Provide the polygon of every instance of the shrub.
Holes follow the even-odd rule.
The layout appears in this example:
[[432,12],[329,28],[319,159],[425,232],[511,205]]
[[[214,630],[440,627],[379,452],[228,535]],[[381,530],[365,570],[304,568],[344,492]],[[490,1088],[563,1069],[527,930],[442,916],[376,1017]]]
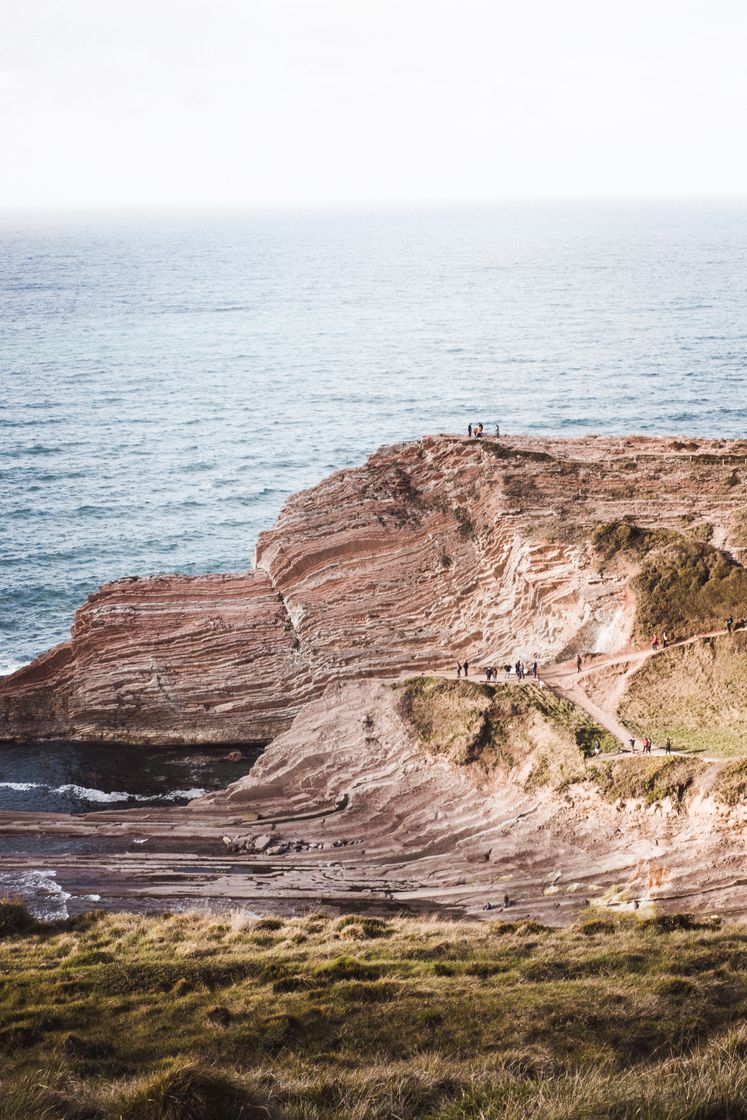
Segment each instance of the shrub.
[[27,908],[22,902],[7,897],[0,899],[0,937],[11,936],[29,931],[36,925],[36,921]]

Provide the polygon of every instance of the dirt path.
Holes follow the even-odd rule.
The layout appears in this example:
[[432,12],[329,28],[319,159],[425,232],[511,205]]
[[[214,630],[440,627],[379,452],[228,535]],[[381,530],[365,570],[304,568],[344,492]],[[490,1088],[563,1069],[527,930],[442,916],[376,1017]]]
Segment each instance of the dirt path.
[[[622,753],[631,753],[630,740],[638,737],[617,719],[617,705],[624,692],[628,678],[648,660],[666,653],[672,649],[689,645],[729,633],[726,629],[699,633],[672,643],[665,647],[626,650],[612,657],[595,660],[578,671],[574,660],[547,666],[540,674],[540,679],[557,694],[572,701],[621,742],[623,749]],[[591,700],[581,686],[582,679],[607,668],[613,668],[620,665],[627,666],[610,697],[612,708],[603,707]],[[683,754],[674,750],[673,754]]]
[[[666,653],[673,649],[690,645],[712,638],[727,635],[726,628],[699,633],[671,643],[666,647],[640,649],[630,648],[615,655],[596,658],[578,671],[574,659],[545,666],[538,673],[539,681],[561,697],[572,702],[588,714],[592,719],[616,738],[623,748],[620,752],[604,754],[607,760],[640,752],[631,751],[630,740],[639,738],[617,719],[617,705],[623,694],[628,680],[649,659]],[[590,698],[581,686],[581,681],[599,671],[621,665],[627,666],[610,697],[610,706],[602,707]],[[428,675],[454,680],[454,673],[443,670],[435,670]],[[411,679],[414,675],[423,676],[422,672],[417,674],[406,674],[400,679]],[[704,761],[720,761],[719,759],[698,755]],[[476,674],[470,679],[477,683],[482,683]],[[672,755],[682,755],[687,752],[672,751]],[[535,678],[527,677],[527,684]]]

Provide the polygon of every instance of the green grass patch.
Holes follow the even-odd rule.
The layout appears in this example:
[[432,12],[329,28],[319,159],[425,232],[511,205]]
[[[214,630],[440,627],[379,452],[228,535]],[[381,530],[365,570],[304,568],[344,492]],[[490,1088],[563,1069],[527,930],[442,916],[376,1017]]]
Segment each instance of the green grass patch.
[[610,801],[640,800],[649,805],[669,797],[678,804],[683,801],[703,765],[696,760],[676,757],[641,757],[635,758],[625,758],[606,762],[597,760],[587,768],[587,777],[595,783],[605,797]]
[[668,735],[675,749],[721,757],[747,756],[747,632],[740,631],[733,635],[703,640],[684,646],[671,648],[648,660],[632,677],[619,708],[619,716],[628,727],[639,736],[649,735],[660,745]]
[[[278,918],[274,943],[257,945],[250,920],[220,921],[196,913],[147,918],[120,913],[9,934],[0,943],[0,1032],[16,1032],[15,1045],[5,1047],[0,1079],[0,1120],[322,1120],[380,1120],[385,1117],[415,1120],[604,1117],[706,1117],[747,1115],[747,932],[685,915],[667,914],[645,920],[587,915],[577,926],[556,931],[531,923],[473,923],[401,918],[374,919],[378,935],[352,944],[344,937],[362,918]],[[194,974],[190,990],[166,991],[151,987],[123,994],[99,976],[101,952],[127,972],[164,974],[177,961],[188,975],[191,961],[217,960],[230,965],[209,986]],[[75,973],[78,988],[75,998],[60,998]],[[298,983],[280,990],[272,977],[295,977]]]
[[479,770],[492,770],[500,766],[511,768],[524,762],[531,752],[534,756],[534,765],[530,779],[532,784],[567,783],[582,775],[581,757],[590,755],[597,741],[602,751],[618,750],[619,745],[613,736],[598,726],[578,707],[537,683],[488,685],[459,680],[419,677],[410,679],[402,686],[401,713],[414,729],[424,746],[433,754],[446,756],[459,765],[474,766]]
[[720,628],[728,615],[738,618],[747,617],[747,571],[696,535],[684,534],[669,529],[657,530],[646,529],[626,521],[599,524],[592,533],[592,545],[607,562],[617,557],[626,557],[638,564],[638,571],[632,582],[637,602],[635,630],[637,638],[647,639],[651,634],[666,631],[672,636],[686,636],[703,630]]

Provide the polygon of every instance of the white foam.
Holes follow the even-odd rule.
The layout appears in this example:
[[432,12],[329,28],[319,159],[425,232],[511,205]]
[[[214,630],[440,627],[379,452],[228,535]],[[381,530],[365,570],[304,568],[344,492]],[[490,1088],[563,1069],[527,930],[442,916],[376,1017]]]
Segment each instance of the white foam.
[[21,792],[27,792],[34,789],[43,790],[53,794],[66,794],[71,795],[81,801],[92,803],[110,803],[134,801],[140,803],[165,802],[180,800],[192,800],[204,795],[207,791],[201,788],[194,788],[182,790],[173,790],[163,794],[147,795],[132,794],[124,791],[116,791],[108,792],[75,784],[69,784],[53,787],[43,783],[27,782],[0,782],[0,788]]
[[4,661],[0,660],[0,677],[9,675],[24,667],[24,663],[13,660],[6,660]]
[[49,869],[36,869],[28,871],[0,871],[0,895],[20,895],[34,916],[43,920],[56,920],[69,917],[67,902],[72,896],[62,888],[56,880],[56,871]]

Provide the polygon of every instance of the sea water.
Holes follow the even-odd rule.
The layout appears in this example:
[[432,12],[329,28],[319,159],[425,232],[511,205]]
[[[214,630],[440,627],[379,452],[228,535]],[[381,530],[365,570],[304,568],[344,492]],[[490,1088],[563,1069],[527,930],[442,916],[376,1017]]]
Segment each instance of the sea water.
[[468,422],[499,423],[507,432],[639,432],[745,436],[747,348],[747,203],[578,202],[415,213],[156,215],[0,215],[0,673],[9,671],[67,636],[75,607],[102,582],[130,574],[246,570],[259,532],[270,525],[287,495],[363,458],[379,445],[431,432],[465,430]]

